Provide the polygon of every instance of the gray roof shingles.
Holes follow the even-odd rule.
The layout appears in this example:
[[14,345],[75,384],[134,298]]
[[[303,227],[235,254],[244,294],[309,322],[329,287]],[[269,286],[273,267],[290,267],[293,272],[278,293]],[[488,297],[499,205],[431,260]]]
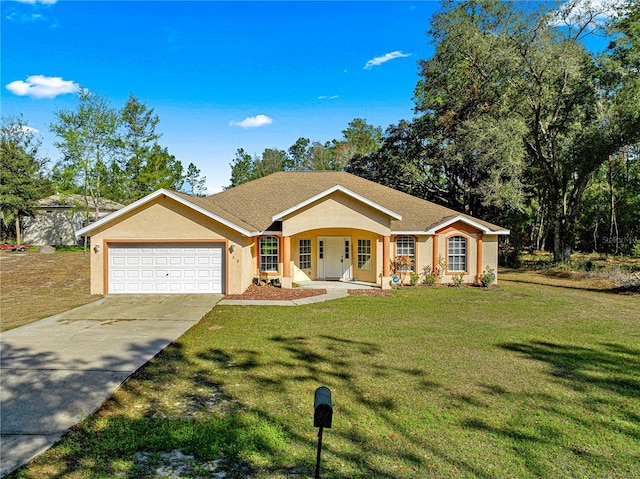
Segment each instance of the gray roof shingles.
[[238,226],[250,231],[265,231],[272,224],[273,216],[297,205],[338,185],[402,216],[401,220],[391,219],[391,231],[425,231],[458,216],[462,216],[482,225],[492,231],[505,231],[502,227],[387,187],[345,172],[323,171],[309,171],[307,172],[278,172],[204,198],[200,198],[179,194],[184,199]]

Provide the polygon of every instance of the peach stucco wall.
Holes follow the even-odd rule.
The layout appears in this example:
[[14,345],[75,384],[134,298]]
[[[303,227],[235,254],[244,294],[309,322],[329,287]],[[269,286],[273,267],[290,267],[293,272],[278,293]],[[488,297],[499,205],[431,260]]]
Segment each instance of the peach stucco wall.
[[227,255],[225,262],[228,271],[226,289],[227,293],[240,293],[247,287],[246,278],[251,276],[251,271],[245,271],[248,265],[244,264],[245,249],[243,246],[245,242],[241,234],[180,204],[169,198],[162,197],[146,204],[93,231],[91,240],[92,248],[99,244],[100,252],[91,251],[91,294],[106,294],[105,276],[109,242],[125,242],[129,240],[137,242],[187,242],[191,241],[225,243],[225,247],[235,243],[234,253],[230,253],[228,247],[224,248]]
[[[232,229],[167,197],[160,197],[92,231],[92,247],[100,245],[100,252],[91,251],[91,294],[106,294],[106,268],[109,242],[202,242],[223,243],[225,247],[226,282],[225,291],[230,294],[241,294],[258,274],[258,252],[259,236],[247,237]],[[318,239],[322,237],[345,237],[350,239],[351,249],[350,261],[354,278],[361,281],[380,284],[383,267],[383,236],[391,236],[389,259],[395,255],[395,235],[391,235],[389,217],[372,207],[342,193],[337,192],[291,214],[283,220],[282,233],[276,232],[282,249],[282,235],[289,236],[291,245],[290,266],[294,281],[318,278]],[[454,224],[438,232],[438,254],[447,260],[447,239],[454,235],[462,235],[468,239],[468,266],[465,282],[475,282],[477,271],[477,239],[478,233],[464,224]],[[422,274],[425,266],[432,264],[434,237],[430,235],[412,235],[416,241],[416,272]],[[482,235],[482,270],[489,264],[497,273],[498,235]],[[371,239],[371,270],[357,268],[357,239]],[[310,239],[312,246],[312,268],[304,271],[298,269],[300,239]],[[284,269],[281,251],[278,272],[269,274],[274,277],[282,276]],[[450,282],[453,273],[444,275],[443,282]]]
[[376,234],[389,236],[390,232],[390,220],[389,216],[341,192],[337,192],[329,196],[296,211],[290,215],[284,218],[282,232],[286,236],[292,236],[305,231],[327,228],[343,228],[370,231]]

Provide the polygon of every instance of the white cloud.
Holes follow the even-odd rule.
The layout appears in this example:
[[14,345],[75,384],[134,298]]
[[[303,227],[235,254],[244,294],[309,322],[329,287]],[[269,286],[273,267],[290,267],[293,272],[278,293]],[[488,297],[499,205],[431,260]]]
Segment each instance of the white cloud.
[[10,22],[17,24],[25,24],[35,22],[47,22],[48,18],[41,14],[33,13],[28,13],[20,12],[14,9],[8,12],[5,17]]
[[47,77],[43,75],[33,75],[28,77],[26,82],[21,80],[14,81],[6,85],[6,89],[18,96],[29,96],[35,98],[53,98],[59,95],[78,92],[81,88],[77,83],[68,80],[64,80],[60,77]]
[[325,95],[318,96],[317,100],[333,100],[339,98],[339,96],[337,95],[328,96],[326,95]]
[[15,0],[20,3],[35,4],[44,4],[49,5],[57,3],[57,0]]
[[411,54],[404,53],[400,51],[394,51],[379,57],[376,57],[368,61],[363,69],[370,69],[376,66],[382,65],[382,64],[397,58],[402,58],[411,56]]
[[41,132],[38,129],[25,125],[22,126],[22,131],[27,134],[37,134]]
[[230,121],[228,126],[238,126],[244,128],[252,128],[265,126],[269,125],[273,122],[272,118],[262,114],[260,114],[253,117],[248,117],[241,121]]
[[567,26],[571,28],[583,28],[588,27],[595,28],[602,27],[606,21],[619,15],[623,10],[623,3],[619,0],[570,0],[563,4],[552,16],[550,23],[556,26]]
[[57,0],[13,0],[17,3],[23,4],[4,9],[4,15],[7,20],[16,24],[26,24],[30,23],[49,24],[50,28],[55,28],[59,26],[58,20],[54,17],[49,16],[52,10],[51,6],[57,3]]

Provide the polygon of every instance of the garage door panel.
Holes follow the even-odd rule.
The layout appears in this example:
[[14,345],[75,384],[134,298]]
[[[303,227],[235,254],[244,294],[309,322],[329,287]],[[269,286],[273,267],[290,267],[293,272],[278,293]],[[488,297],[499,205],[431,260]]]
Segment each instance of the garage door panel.
[[109,284],[108,289],[109,293],[133,294],[150,293],[168,294],[187,293],[223,293],[223,283],[224,271],[223,264],[224,244],[217,244],[192,246],[187,244],[172,246],[116,244],[109,246],[108,271]]

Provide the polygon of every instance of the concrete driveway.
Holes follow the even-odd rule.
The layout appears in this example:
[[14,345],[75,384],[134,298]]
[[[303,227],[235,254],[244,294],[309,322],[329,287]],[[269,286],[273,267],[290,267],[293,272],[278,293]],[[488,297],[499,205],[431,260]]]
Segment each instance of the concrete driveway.
[[92,413],[134,372],[199,321],[221,299],[223,295],[122,295],[111,296],[66,312],[0,334],[0,477],[29,461],[53,445],[71,427]]

